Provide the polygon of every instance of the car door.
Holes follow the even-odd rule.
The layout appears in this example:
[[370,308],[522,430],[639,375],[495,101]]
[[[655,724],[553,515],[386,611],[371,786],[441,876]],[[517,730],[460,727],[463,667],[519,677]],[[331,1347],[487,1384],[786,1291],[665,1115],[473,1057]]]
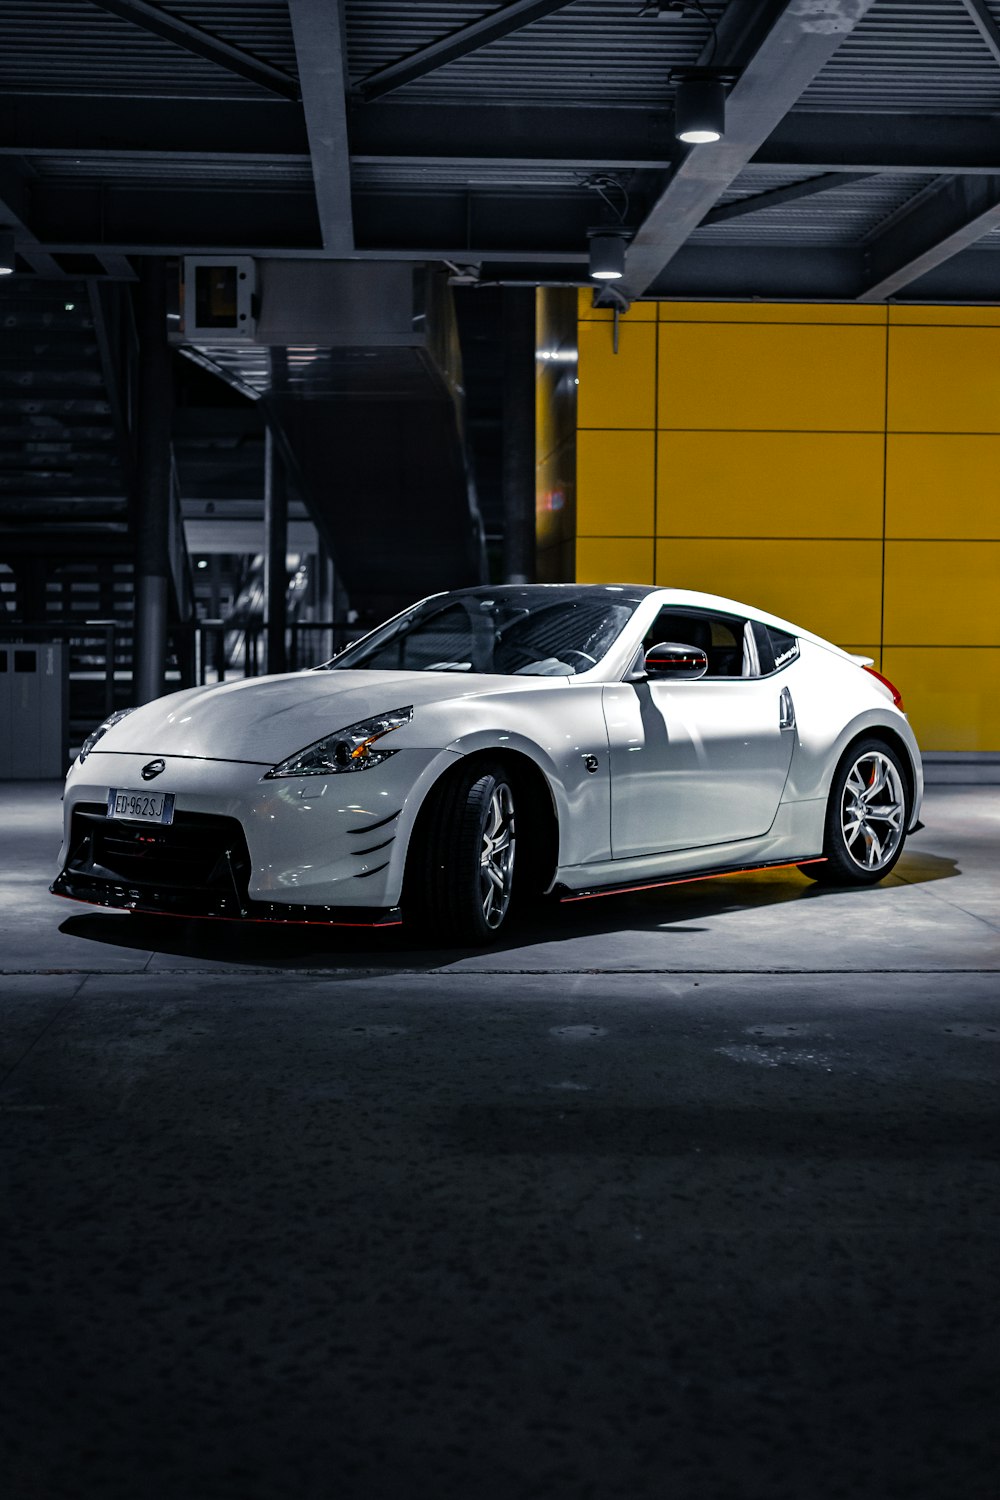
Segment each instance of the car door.
[[[610,745],[613,858],[628,858],[749,839],[765,834],[773,822],[789,768],[794,738],[794,711],[786,673],[761,677],[748,629],[751,661],[735,661],[733,651],[710,650],[710,670],[743,671],[750,675],[710,675],[696,681],[640,680],[605,686],[604,707]],[[683,620],[659,621],[649,635],[673,639]],[[665,624],[673,626],[670,637],[657,636]]]

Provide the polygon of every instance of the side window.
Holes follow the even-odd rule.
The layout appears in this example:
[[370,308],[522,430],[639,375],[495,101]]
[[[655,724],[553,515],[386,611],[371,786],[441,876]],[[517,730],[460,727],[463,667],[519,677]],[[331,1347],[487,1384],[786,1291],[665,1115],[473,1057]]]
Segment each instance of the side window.
[[769,638],[773,657],[773,670],[778,670],[797,659],[800,653],[799,643],[795,637],[773,627],[764,627]]
[[743,677],[756,675],[756,665],[751,645],[747,640],[746,620],[734,617],[704,614],[699,612],[664,609],[657,617],[644,639],[643,652],[647,651],[654,645],[665,642],[689,645],[704,650],[708,658],[708,677]]

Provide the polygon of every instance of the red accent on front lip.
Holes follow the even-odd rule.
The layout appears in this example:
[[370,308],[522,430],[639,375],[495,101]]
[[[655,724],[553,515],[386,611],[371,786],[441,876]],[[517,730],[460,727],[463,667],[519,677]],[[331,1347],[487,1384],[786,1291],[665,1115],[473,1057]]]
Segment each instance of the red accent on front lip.
[[560,904],[656,889],[688,883],[695,883],[743,874],[756,873],[766,870],[775,870],[797,868],[803,865],[826,862],[826,857],[815,857],[778,864],[765,864],[753,867],[738,867],[733,869],[660,881],[653,881],[632,886],[618,887],[562,897]]

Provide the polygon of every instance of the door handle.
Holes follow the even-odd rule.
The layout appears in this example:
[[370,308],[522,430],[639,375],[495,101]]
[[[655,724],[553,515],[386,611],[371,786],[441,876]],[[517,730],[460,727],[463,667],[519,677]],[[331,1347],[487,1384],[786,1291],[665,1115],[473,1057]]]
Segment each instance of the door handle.
[[786,687],[781,690],[779,701],[779,729],[793,729],[796,723],[794,706],[790,690]]

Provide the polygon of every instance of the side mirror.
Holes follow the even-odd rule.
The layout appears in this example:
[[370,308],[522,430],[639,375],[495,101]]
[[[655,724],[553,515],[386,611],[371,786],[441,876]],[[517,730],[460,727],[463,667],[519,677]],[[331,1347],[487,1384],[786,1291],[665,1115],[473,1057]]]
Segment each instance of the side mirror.
[[699,648],[679,643],[660,643],[651,647],[645,654],[644,669],[648,677],[676,680],[695,680],[704,676],[709,668],[707,654]]

